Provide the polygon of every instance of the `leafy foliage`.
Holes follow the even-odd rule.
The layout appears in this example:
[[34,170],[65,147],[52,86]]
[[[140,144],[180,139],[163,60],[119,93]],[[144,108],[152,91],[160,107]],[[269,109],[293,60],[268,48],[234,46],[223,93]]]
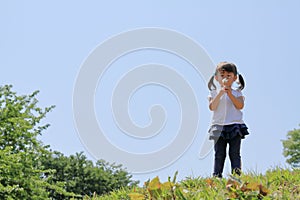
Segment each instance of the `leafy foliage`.
[[277,168],[272,170],[267,171],[265,175],[259,174],[244,174],[239,177],[231,176],[227,179],[211,178],[187,178],[179,183],[175,181],[177,173],[176,173],[172,182],[169,177],[168,182],[161,183],[158,176],[154,178],[150,181],[147,181],[143,188],[123,189],[112,192],[108,195],[100,196],[94,196],[93,200],[107,200],[111,199],[118,200],[191,200],[207,199],[209,200],[238,199],[300,199],[300,169],[294,169],[293,171],[286,169]]
[[44,109],[37,107],[38,100],[35,98],[39,91],[36,91],[29,95],[18,96],[16,93],[11,90],[13,86],[5,86],[0,88],[0,132],[1,130],[0,139],[0,149],[3,149],[8,146],[11,147],[11,152],[17,152],[26,151],[30,150],[34,152],[38,152],[43,148],[37,138],[38,135],[50,125],[48,124],[41,126],[37,126],[40,122],[46,115],[49,112],[54,108],[54,106],[48,107]]
[[46,114],[52,110],[54,106],[43,108],[38,107],[38,102],[37,98],[38,90],[29,95],[18,96],[15,92],[12,91],[12,86],[6,86],[0,87],[0,199],[68,199],[81,198],[85,195],[91,196],[95,193],[100,194],[104,194],[119,188],[137,184],[137,182],[131,180],[131,177],[120,165],[110,164],[102,160],[98,161],[95,165],[84,156],[83,153],[77,153],[68,157],[59,152],[49,150],[49,146],[43,145],[37,138],[50,124],[40,125]]
[[48,195],[48,189],[53,189],[63,194],[70,195],[56,184],[50,185],[47,181],[47,179],[41,179],[42,174],[51,171],[43,169],[40,159],[46,151],[45,147],[38,141],[36,137],[41,134],[42,130],[46,129],[50,125],[37,126],[40,122],[53,107],[42,109],[37,106],[37,100],[35,97],[39,92],[35,92],[30,95],[19,96],[14,92],[11,91],[12,86],[5,86],[0,88],[0,199],[45,199]]
[[288,132],[287,135],[287,139],[282,141],[283,145],[284,148],[283,153],[285,157],[288,157],[287,162],[288,163],[292,165],[294,167],[300,167],[300,129],[295,129],[293,130]]
[[[45,174],[45,177],[49,177],[53,183],[60,182],[65,183],[65,187],[66,191],[71,192],[82,195],[91,196],[95,193],[100,194],[105,194],[115,189],[119,189],[122,187],[132,186],[137,184],[139,182],[132,181],[130,175],[123,169],[121,165],[110,164],[102,160],[97,161],[95,165],[82,153],[77,153],[68,157],[59,152],[55,151],[44,160],[43,162],[46,168],[55,170],[54,174],[49,173]],[[52,194],[57,198],[61,198],[60,194]]]

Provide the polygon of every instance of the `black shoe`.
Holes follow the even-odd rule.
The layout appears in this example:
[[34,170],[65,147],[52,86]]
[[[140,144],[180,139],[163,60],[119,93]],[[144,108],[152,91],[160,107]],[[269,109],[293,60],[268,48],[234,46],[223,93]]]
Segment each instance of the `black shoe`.
[[232,174],[235,175],[236,175],[240,176],[241,174],[241,169],[237,168],[236,168],[232,170]]
[[213,177],[218,178],[222,178],[222,174],[218,173],[215,173],[214,172]]

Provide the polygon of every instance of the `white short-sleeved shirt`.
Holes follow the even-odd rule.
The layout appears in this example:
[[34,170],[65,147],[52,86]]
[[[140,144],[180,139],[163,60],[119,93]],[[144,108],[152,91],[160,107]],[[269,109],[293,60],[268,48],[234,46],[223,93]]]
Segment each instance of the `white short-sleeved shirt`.
[[[220,99],[219,105],[218,105],[217,109],[213,111],[213,114],[211,124],[214,125],[221,125],[240,124],[244,124],[242,111],[236,108],[226,93],[225,92]],[[241,91],[239,90],[232,89],[232,94],[236,97],[238,97],[243,96]],[[209,98],[213,98],[218,94],[218,90],[212,90],[211,92],[210,90]]]

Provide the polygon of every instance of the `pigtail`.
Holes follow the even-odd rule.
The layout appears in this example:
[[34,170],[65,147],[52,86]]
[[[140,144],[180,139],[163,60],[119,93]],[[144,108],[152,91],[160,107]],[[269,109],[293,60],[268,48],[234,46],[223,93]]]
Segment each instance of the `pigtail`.
[[[216,87],[214,83],[214,74],[210,79],[208,83],[208,89],[211,91],[212,90],[216,90]],[[212,88],[213,86],[213,89]]]
[[245,86],[245,82],[241,74],[238,74],[238,78],[240,85],[239,89],[242,90],[243,90]]

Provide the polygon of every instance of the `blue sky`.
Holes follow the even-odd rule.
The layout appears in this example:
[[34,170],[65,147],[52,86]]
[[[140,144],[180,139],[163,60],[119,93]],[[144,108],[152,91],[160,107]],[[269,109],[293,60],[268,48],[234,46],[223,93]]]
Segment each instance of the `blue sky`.
[[[39,100],[41,106],[57,105],[55,110],[48,115],[45,122],[52,124],[40,139],[46,144],[50,144],[52,148],[68,155],[83,151],[92,159],[85,146],[81,143],[74,123],[72,101],[74,85],[82,63],[97,46],[112,36],[129,30],[146,27],[165,28],[179,32],[191,38],[204,48],[214,63],[226,60],[236,63],[246,82],[246,87],[243,92],[246,98],[244,113],[244,119],[249,128],[250,135],[243,141],[242,150],[243,170],[262,172],[277,165],[285,166],[285,159],[282,155],[282,141],[288,131],[299,127],[300,99],[298,77],[300,73],[300,65],[298,59],[300,50],[299,1],[228,1],[157,1],[61,1],[4,1],[0,1],[0,64],[1,70],[0,77],[1,85],[12,84],[19,94],[26,94],[40,89]],[[178,170],[180,179],[189,176],[210,176],[213,164],[213,155],[212,151],[205,159],[198,159],[199,151],[208,128],[211,114],[207,107],[207,87],[201,78],[196,76],[187,64],[162,52],[145,51],[138,55],[135,64],[135,58],[129,59],[124,58],[122,62],[129,66],[150,62],[153,57],[156,61],[168,63],[183,74],[194,88],[199,105],[200,120],[197,136],[190,147],[179,160],[165,168],[151,173],[135,174],[134,178],[144,181],[157,175],[164,179]],[[148,87],[144,93],[136,93],[129,108],[137,123],[148,123],[144,113],[152,102],[148,102],[147,91],[153,96],[155,88]],[[170,112],[170,121],[176,123],[177,117],[171,117],[179,111],[173,105],[177,104],[172,95],[160,88],[156,88],[162,101],[174,102],[166,106],[166,110]],[[101,98],[102,93],[109,92],[107,87],[102,92],[98,86],[95,99]],[[117,62],[115,67],[110,70],[114,75],[122,73]],[[109,109],[102,104],[95,105],[99,117],[101,109]],[[128,144],[124,141],[113,141],[127,149]],[[225,173],[230,173],[229,160],[226,160]],[[109,84],[110,76],[108,71],[104,83]],[[115,130],[114,126],[108,123],[107,130]],[[153,144],[142,149],[155,150]],[[130,145],[133,151],[142,152],[133,145]]]

